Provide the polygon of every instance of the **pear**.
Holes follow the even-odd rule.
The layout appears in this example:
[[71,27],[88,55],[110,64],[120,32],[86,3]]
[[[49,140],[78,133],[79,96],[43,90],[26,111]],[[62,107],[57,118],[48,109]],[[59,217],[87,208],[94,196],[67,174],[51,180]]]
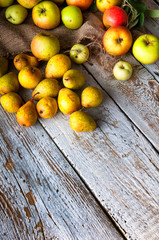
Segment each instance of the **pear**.
[[8,69],[8,60],[4,57],[0,57],[0,77],[1,77],[5,74],[7,73]]
[[83,73],[76,69],[71,69],[67,71],[63,76],[63,82],[64,86],[70,89],[77,90],[83,87],[85,83],[85,78],[83,74]]
[[80,132],[90,131],[94,131],[96,128],[96,123],[92,117],[87,113],[82,111],[77,111],[73,113],[72,113],[69,120],[70,127],[75,131]]
[[51,97],[46,97],[41,99],[40,99],[36,106],[37,110],[38,113],[40,117],[45,118],[50,118],[52,117],[57,113],[58,107],[56,99]]
[[45,77],[48,78],[62,78],[65,72],[69,70],[71,67],[71,61],[69,57],[64,54],[57,54],[52,57],[51,57],[46,66],[45,73]]
[[103,99],[103,95],[101,91],[101,90],[96,87],[92,86],[88,86],[90,87],[87,87],[82,91],[81,96],[81,105],[86,108],[90,108],[99,106],[101,103]]
[[4,109],[10,113],[16,113],[22,104],[22,99],[19,94],[18,94],[14,92],[10,92],[2,96],[1,97],[1,104]]
[[41,80],[42,79],[42,75],[41,71],[37,67],[31,66],[27,66],[23,68],[22,69],[19,73],[18,76],[19,82],[21,86],[27,89],[32,89],[36,87]]
[[22,126],[29,127],[35,124],[37,120],[38,116],[35,104],[34,104],[33,100],[30,100],[27,102],[22,106],[18,109],[16,117],[17,117],[17,119],[18,123]]
[[10,72],[4,75],[0,78],[0,94],[3,95],[9,92],[17,92],[19,89],[20,85],[19,83],[17,74],[14,72]]
[[22,53],[20,54],[19,54],[15,56],[13,61],[15,68],[19,71],[23,68],[29,65],[37,67],[39,64],[38,59],[36,57],[32,56]]
[[58,105],[61,112],[65,114],[70,114],[75,111],[79,110],[81,106],[80,102],[80,98],[79,97],[76,93],[71,90],[66,88],[62,88],[59,92],[58,97]]
[[41,81],[36,87],[32,93],[32,97],[37,101],[44,97],[55,97],[57,96],[59,91],[61,88],[60,83],[55,79],[45,79]]

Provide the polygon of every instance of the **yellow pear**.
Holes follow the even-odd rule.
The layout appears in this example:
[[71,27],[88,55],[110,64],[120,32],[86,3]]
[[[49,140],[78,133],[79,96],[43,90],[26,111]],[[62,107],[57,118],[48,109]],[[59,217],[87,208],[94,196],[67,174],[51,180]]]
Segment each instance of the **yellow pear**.
[[88,86],[90,87],[87,87],[82,91],[81,96],[81,105],[86,108],[90,108],[99,106],[101,103],[103,99],[103,95],[101,91],[101,90],[96,87],[92,86]]
[[2,96],[1,97],[1,104],[4,109],[10,113],[16,113],[22,104],[22,99],[19,94],[18,94],[14,92],[10,92]]
[[34,104],[33,100],[30,100],[27,102],[22,106],[18,109],[17,114],[17,122],[22,126],[29,127],[35,124],[37,120],[38,116],[35,104]]
[[67,71],[63,76],[63,82],[64,86],[70,89],[77,90],[83,87],[85,83],[85,78],[83,74],[83,73],[76,69],[71,69]]
[[27,66],[23,68],[22,69],[19,73],[18,76],[19,82],[21,86],[27,89],[32,89],[36,87],[41,80],[42,79],[42,75],[41,71],[37,67],[31,66]]
[[49,79],[45,79],[40,82],[36,87],[32,93],[32,97],[37,101],[44,97],[55,97],[57,96],[59,91],[61,87],[59,82],[55,79],[51,79],[51,78]]
[[62,77],[66,71],[68,71],[71,67],[71,61],[69,57],[63,54],[58,54],[54,56],[48,61],[48,62],[46,66],[45,73],[45,77],[48,78],[62,78]]
[[70,126],[73,130],[78,132],[93,131],[96,129],[96,123],[92,117],[87,113],[82,111],[75,111],[77,112],[73,112],[70,117],[69,122]]
[[7,58],[4,57],[0,57],[0,77],[1,77],[5,74],[7,73],[8,69],[8,62]]
[[29,65],[37,67],[39,64],[38,59],[36,57],[32,56],[22,53],[20,54],[19,54],[15,56],[13,61],[15,68],[19,71],[23,68]]
[[20,85],[19,83],[17,74],[14,72],[10,72],[4,75],[0,78],[0,94],[3,95],[9,92],[17,92],[19,89]]
[[37,110],[38,113],[40,117],[45,118],[50,118],[52,117],[57,113],[58,107],[56,99],[51,97],[45,97],[41,99],[40,99],[36,106]]
[[76,93],[71,90],[66,88],[62,88],[59,92],[58,97],[58,105],[61,112],[65,114],[70,114],[75,111],[79,110],[81,106],[80,102],[80,98],[79,97]]

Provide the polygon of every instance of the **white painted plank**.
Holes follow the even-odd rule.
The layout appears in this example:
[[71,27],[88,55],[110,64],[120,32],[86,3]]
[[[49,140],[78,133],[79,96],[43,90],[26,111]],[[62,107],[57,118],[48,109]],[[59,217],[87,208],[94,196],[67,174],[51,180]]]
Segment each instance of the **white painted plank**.
[[0,107],[0,198],[0,239],[7,240],[19,239],[24,240],[40,240],[44,239],[49,240],[68,240],[77,239],[81,240],[85,239],[90,240],[94,239],[119,240],[124,239],[121,235],[115,228],[110,220],[98,204],[61,153],[58,148],[47,134],[39,123],[32,127],[28,128],[21,127],[16,121],[15,114],[10,114],[3,111],[2,107]]
[[[159,155],[141,133],[128,119],[120,110],[110,97],[103,91],[104,97],[103,103],[99,108],[87,110],[93,116],[99,126],[94,132],[78,133],[71,130],[68,121],[70,117],[59,112],[53,119],[38,119],[46,130],[59,147],[99,201],[122,231],[127,239],[131,239],[146,240],[144,239],[157,240],[159,237],[159,214],[158,210],[159,196],[159,167],[158,163]],[[88,85],[99,86],[83,68],[80,68],[86,77]],[[133,81],[128,83],[133,87]],[[28,96],[24,94],[26,100]],[[140,72],[140,65],[138,70]]]

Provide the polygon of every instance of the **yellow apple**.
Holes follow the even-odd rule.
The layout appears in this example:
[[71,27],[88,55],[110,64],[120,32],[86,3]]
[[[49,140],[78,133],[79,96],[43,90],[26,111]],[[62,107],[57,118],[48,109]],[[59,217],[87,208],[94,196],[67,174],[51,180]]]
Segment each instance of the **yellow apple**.
[[133,45],[132,50],[134,57],[140,62],[144,64],[151,64],[156,62],[159,58],[159,38],[156,36],[149,34],[144,34],[137,38]]
[[120,0],[96,0],[96,5],[99,11],[104,12],[105,10],[106,9],[107,9],[113,6],[120,6],[122,1]]
[[42,0],[17,0],[18,3],[24,7],[29,9],[33,8],[36,4],[40,2]]
[[56,27],[60,24],[60,12],[59,8],[54,2],[50,1],[43,1],[41,2],[35,6],[34,7],[32,11],[32,17],[34,24],[41,28],[46,29],[52,29]]
[[0,0],[0,7],[7,7],[11,5],[14,1],[15,0]]

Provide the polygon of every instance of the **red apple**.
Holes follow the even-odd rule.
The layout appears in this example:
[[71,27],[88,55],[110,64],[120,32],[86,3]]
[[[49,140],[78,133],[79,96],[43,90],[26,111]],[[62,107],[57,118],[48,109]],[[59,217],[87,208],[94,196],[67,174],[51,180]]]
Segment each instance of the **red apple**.
[[93,1],[94,0],[66,0],[67,5],[77,6],[78,7],[82,10],[84,10],[88,9],[91,5]]
[[126,12],[121,8],[117,6],[112,6],[114,7],[111,7],[105,10],[103,16],[103,23],[106,28],[120,26],[118,25],[126,26],[128,22],[128,16]]

